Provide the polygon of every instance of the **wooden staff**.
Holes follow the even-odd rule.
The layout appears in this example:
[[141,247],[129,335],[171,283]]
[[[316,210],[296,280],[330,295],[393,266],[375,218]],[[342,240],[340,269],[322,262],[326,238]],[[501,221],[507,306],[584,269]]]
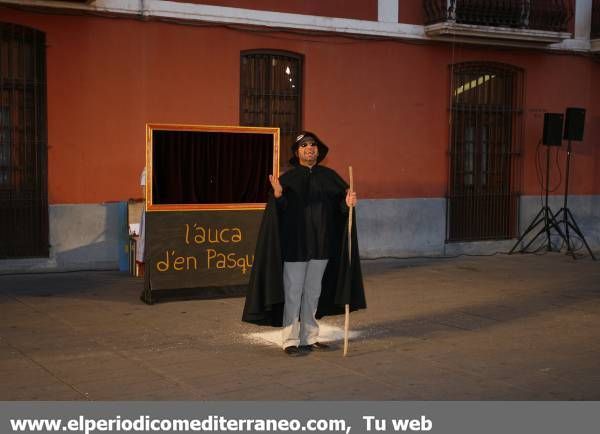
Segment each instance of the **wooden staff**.
[[[349,206],[348,231],[348,241],[349,263],[349,269],[351,264],[352,258],[352,249],[351,251],[352,243],[352,233],[353,211],[353,206]],[[349,320],[349,304],[345,304],[345,315],[344,338],[344,349],[343,354],[344,358],[347,354],[348,346]],[[353,167],[349,166],[349,172],[350,186],[349,193],[352,194],[354,190],[353,187],[353,173],[352,168]]]

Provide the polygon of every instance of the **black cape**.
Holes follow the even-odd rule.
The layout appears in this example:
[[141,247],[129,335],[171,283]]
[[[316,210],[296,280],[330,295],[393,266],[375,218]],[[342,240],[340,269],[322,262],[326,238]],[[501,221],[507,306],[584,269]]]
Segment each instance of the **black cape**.
[[[271,194],[267,204],[259,232],[253,264],[242,319],[243,321],[261,325],[268,325],[278,327],[282,325],[284,299],[283,276],[282,232],[281,217],[276,201]],[[329,245],[329,261],[323,277],[323,283],[316,318],[345,313],[345,305],[349,303],[350,311],[366,308],[365,298],[356,231],[356,213],[353,211],[352,232],[352,260],[349,262],[348,247],[348,212],[338,206],[332,206],[333,229],[328,234],[331,238]],[[333,170],[320,166],[320,176],[324,176],[329,188],[333,187],[344,195],[348,187],[344,180]],[[297,170],[293,169],[279,178],[283,188],[302,189],[301,180]]]

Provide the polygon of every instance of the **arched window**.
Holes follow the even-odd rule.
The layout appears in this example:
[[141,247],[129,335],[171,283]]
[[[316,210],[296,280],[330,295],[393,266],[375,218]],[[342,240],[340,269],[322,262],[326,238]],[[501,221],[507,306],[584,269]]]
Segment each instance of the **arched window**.
[[280,148],[280,164],[282,168],[286,167],[291,156],[290,148],[293,141],[301,129],[302,94],[301,90],[302,80],[302,56],[297,54],[279,51],[254,50],[241,52],[240,85],[240,125],[253,126],[279,127],[281,135]]
[[522,128],[523,71],[509,65],[493,63],[467,62],[451,66],[451,128],[448,227],[447,237],[449,241],[464,241],[511,238],[518,235],[518,192],[519,182],[518,161]]
[[37,30],[9,23],[0,23],[0,258],[11,258],[41,256],[48,256],[47,154],[46,121],[46,81],[45,34]]

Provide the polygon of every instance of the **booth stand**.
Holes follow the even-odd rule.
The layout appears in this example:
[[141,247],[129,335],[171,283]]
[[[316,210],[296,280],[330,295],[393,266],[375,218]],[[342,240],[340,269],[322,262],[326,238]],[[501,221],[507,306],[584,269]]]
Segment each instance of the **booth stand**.
[[253,262],[255,245],[270,186],[268,175],[279,175],[279,129],[275,128],[148,124],[146,162],[147,171],[146,194],[145,270],[142,300],[151,305],[159,296],[178,293],[199,296],[212,296],[216,293],[225,294],[232,288],[244,288],[248,283]]

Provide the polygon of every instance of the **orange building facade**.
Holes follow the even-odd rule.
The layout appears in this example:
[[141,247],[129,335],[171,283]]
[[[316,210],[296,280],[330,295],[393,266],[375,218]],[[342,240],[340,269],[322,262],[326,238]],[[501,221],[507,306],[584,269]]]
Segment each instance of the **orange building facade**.
[[[568,106],[586,109],[583,140],[573,142],[568,200],[592,250],[600,250],[600,36],[595,39],[596,0],[565,1],[559,27],[539,21],[533,9],[527,13],[531,28],[482,22],[475,11],[472,17],[461,15],[461,2],[448,2],[456,16],[435,17],[432,7],[447,1],[296,1],[288,2],[235,0],[174,2],[141,1],[138,10],[125,1],[87,2],[0,2],[5,85],[9,82],[7,64],[30,54],[27,50],[17,55],[8,50],[17,28],[33,29],[45,35],[45,102],[48,161],[39,176],[47,176],[48,252],[40,255],[14,254],[7,248],[0,260],[0,271],[117,268],[122,257],[124,220],[121,203],[140,196],[140,174],[145,164],[145,127],[147,123],[218,125],[248,124],[244,117],[244,55],[291,56],[298,61],[297,125],[291,130],[314,130],[331,148],[325,164],[345,175],[351,164],[360,202],[357,210],[362,257],[432,255],[509,250],[540,206],[547,147],[540,146],[546,112],[564,113]],[[566,140],[561,148],[551,148],[551,202],[556,210],[561,206],[565,178]],[[2,102],[7,107],[12,100],[6,94]]]

